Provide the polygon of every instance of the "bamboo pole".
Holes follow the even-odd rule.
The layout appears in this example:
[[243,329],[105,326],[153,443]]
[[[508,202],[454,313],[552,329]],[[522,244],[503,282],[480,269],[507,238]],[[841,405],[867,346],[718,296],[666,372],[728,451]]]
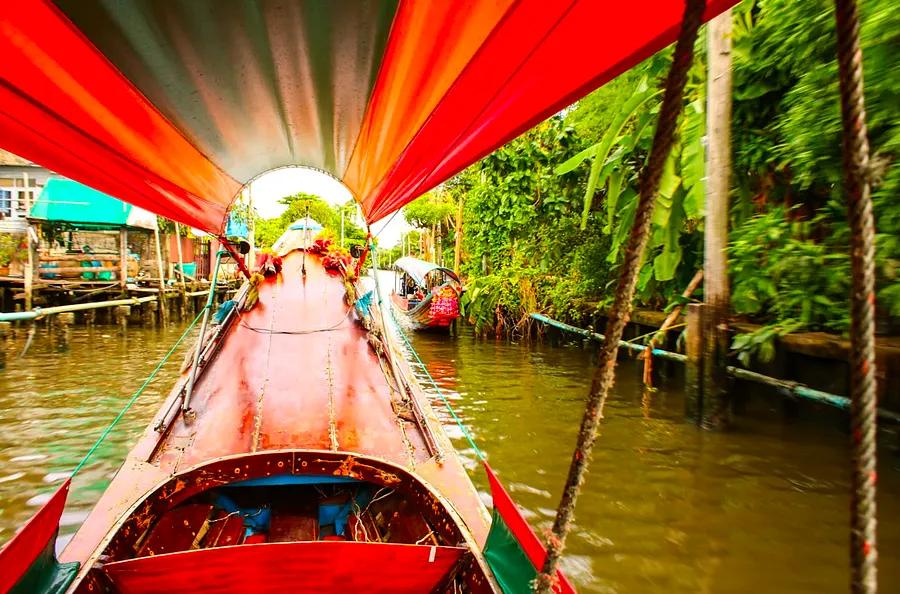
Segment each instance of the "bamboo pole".
[[34,310],[17,312],[0,313],[0,322],[23,321],[37,320],[48,316],[62,313],[79,311],[92,310],[125,305],[130,306],[157,300],[157,296],[150,296],[146,297],[121,299],[98,302],[82,303],[42,308],[35,308]]
[[709,22],[707,33],[708,49],[707,134],[708,141],[705,230],[704,235],[704,301],[706,305],[704,340],[703,397],[706,404],[703,408],[702,425],[711,428],[723,428],[728,425],[730,414],[726,388],[726,356],[728,348],[727,321],[730,299],[726,251],[728,238],[729,184],[730,176],[732,77],[731,39],[732,15],[729,9]]
[[155,247],[159,277],[160,290],[159,295],[159,302],[160,320],[163,325],[166,325],[167,317],[165,295],[165,283],[164,264],[162,260],[162,255],[158,225],[154,227],[154,233]]
[[[686,364],[686,410],[690,418],[696,418],[703,404],[701,399],[703,355],[702,342],[702,329],[705,304],[699,303],[690,303],[687,309],[687,328],[686,355],[655,348],[652,352],[654,356],[671,361]],[[817,402],[845,410],[850,410],[851,400],[847,397],[814,389],[797,382],[772,377],[748,370],[728,365],[725,369],[728,375],[736,379],[765,385],[777,389],[781,394]],[[530,317],[549,326],[602,343],[606,337],[601,334],[567,324],[537,313],[530,313]],[[896,423],[900,423],[900,414],[879,407],[877,413],[879,418]],[[643,354],[650,347],[620,340],[619,347]]]
[[[652,352],[657,344],[657,337],[665,336],[665,333],[677,319],[683,310],[683,305],[679,304],[673,308],[661,326],[648,343],[648,350],[644,351],[642,358],[644,359],[643,378],[644,385],[652,388],[653,381],[652,376]],[[682,297],[686,299],[696,290],[703,278],[703,270],[698,270],[682,294]]]

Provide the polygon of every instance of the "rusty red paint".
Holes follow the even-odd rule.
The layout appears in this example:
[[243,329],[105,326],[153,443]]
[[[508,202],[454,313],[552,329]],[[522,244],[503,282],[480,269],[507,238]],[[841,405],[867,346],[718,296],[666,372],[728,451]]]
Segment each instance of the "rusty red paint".
[[[197,493],[232,481],[284,473],[346,475],[401,490],[420,509],[445,542],[469,542],[476,554],[487,534],[488,514],[455,454],[438,461],[427,452],[423,428],[399,415],[401,400],[414,397],[425,411],[424,423],[446,453],[453,450],[423,392],[413,380],[406,395],[397,394],[387,363],[380,361],[346,301],[343,279],[326,274],[317,255],[307,255],[305,277],[300,273],[302,254],[295,251],[284,258],[282,271],[259,284],[259,302],[248,312],[243,312],[222,335],[220,347],[198,379],[192,398],[193,418],[184,419],[177,405],[183,377],[92,513],[64,552],[64,558],[90,564],[101,553],[111,560],[129,560],[156,520]],[[402,377],[414,377],[405,360],[395,361]],[[153,430],[169,409],[173,416],[161,433]],[[490,591],[492,581],[482,576],[471,583]],[[478,577],[483,567],[474,559],[471,574]],[[437,493],[417,486],[423,478]]]

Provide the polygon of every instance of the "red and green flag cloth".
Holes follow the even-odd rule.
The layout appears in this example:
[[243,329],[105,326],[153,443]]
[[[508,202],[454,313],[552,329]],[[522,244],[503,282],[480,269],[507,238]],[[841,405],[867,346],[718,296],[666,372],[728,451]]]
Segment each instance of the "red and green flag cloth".
[[[384,217],[509,140],[676,40],[685,3],[675,0],[635,0],[631,2],[576,0],[275,0],[158,2],[154,0],[18,0],[0,3],[0,146],[74,180],[161,215],[216,234],[223,232],[226,212],[243,185],[272,168],[299,165],[320,169],[343,181],[360,203],[369,223]],[[707,20],[734,4],[736,0],[708,0]]]
[[60,594],[66,590],[76,576],[79,568],[79,563],[60,563],[56,557],[55,548],[60,519],[65,505],[71,481],[67,480],[50,499],[13,537],[0,551],[0,592],[12,594],[33,594],[39,592],[45,594]]
[[[493,500],[492,523],[483,553],[487,562],[500,586],[505,594],[523,594],[533,591],[532,582],[537,576],[546,558],[546,550],[488,464],[484,462]],[[553,591],[559,594],[574,594],[575,590],[563,573],[558,571],[556,585]]]

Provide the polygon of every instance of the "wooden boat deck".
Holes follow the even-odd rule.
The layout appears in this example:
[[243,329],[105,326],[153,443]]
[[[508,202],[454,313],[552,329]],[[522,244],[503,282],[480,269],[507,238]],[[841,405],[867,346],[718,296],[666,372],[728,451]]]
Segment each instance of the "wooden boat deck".
[[[151,490],[172,475],[222,457],[271,450],[327,450],[382,459],[416,474],[440,493],[458,513],[480,547],[484,543],[490,520],[473,486],[421,390],[413,384],[411,392],[425,414],[424,422],[417,422],[402,405],[387,364],[378,358],[346,301],[342,278],[326,273],[317,256],[307,255],[307,277],[301,274],[302,251],[286,255],[281,274],[266,279],[259,287],[259,301],[251,311],[240,314],[224,337],[222,347],[198,378],[190,404],[197,417],[186,420],[180,413],[161,436],[154,427],[178,398],[186,373],[81,528],[62,555],[63,560],[87,561],[99,551],[114,522]],[[432,434],[444,456],[439,460],[426,447],[426,432]],[[396,361],[408,373],[405,361]]]

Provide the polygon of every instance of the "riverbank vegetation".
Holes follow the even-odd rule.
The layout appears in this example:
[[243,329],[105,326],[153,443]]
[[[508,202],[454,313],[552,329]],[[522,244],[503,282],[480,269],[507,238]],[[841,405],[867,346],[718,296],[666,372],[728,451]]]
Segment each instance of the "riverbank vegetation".
[[[575,323],[611,303],[623,249],[633,219],[639,174],[648,156],[665,74],[671,57],[669,50],[651,58],[483,159],[425,198],[407,207],[405,215],[440,247],[430,251],[446,265],[453,266],[457,229],[462,228],[459,266],[468,283],[464,303],[467,316],[482,332],[526,333],[531,310]],[[832,7],[815,0],[746,0],[734,10],[732,159],[729,262],[733,315],[765,326],[759,333],[771,338],[787,331],[812,330],[846,333],[849,325],[849,230],[841,187],[841,129]],[[638,306],[662,310],[682,300],[680,294],[703,264],[705,133],[705,44],[698,41],[698,59],[690,74],[676,147],[666,167],[654,213],[652,235],[640,273],[636,299]],[[900,316],[900,169],[894,163],[900,147],[900,82],[893,67],[900,36],[890,0],[872,0],[861,6],[867,108],[873,163],[879,319],[882,331],[896,329]],[[745,338],[735,345],[743,350],[757,348],[760,342]]]
[[[258,248],[269,248],[287,229],[294,222],[304,220],[307,215],[334,234],[335,238],[339,241],[342,227],[344,236],[344,248],[364,244],[366,233],[354,220],[355,207],[352,203],[344,205],[334,205],[315,195],[300,192],[283,198],[278,202],[287,206],[280,216],[272,218],[263,218],[256,215],[254,229],[254,243]],[[342,224],[342,209],[344,214]]]

